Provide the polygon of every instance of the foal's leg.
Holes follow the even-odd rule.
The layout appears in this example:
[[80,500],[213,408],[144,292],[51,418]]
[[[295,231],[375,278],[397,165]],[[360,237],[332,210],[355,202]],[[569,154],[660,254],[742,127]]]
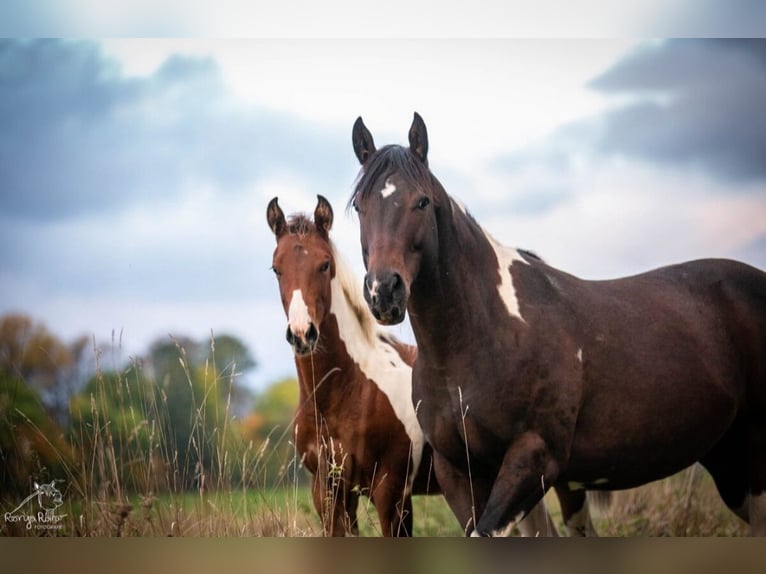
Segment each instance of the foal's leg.
[[482,536],[500,534],[510,525],[519,521],[541,500],[547,489],[558,478],[558,466],[548,452],[545,442],[537,433],[527,432],[516,440],[506,452],[500,470],[497,475],[484,511],[479,519],[475,534]]
[[382,535],[388,537],[412,536],[413,520],[411,495],[405,494],[406,486],[406,477],[399,480],[395,473],[383,471],[371,488],[370,497],[374,504],[378,515]]
[[320,461],[318,469],[312,480],[312,498],[323,527],[324,536],[343,537],[348,531],[352,534],[358,534],[358,526],[356,518],[356,512],[358,501],[358,495],[347,490],[347,482],[343,476],[331,476],[327,467],[327,461]]

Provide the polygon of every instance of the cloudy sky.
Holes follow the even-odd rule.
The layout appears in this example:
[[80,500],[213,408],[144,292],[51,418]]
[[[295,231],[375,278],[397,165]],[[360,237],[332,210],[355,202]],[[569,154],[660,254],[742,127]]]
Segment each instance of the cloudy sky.
[[[261,364],[248,382],[258,388],[295,370],[284,338],[285,319],[270,266],[274,242],[265,220],[265,204],[276,195],[286,212],[312,211],[319,192],[336,207],[335,241],[361,274],[357,220],[343,210],[358,170],[350,138],[352,122],[361,114],[379,144],[404,143],[414,110],[424,116],[430,135],[430,166],[449,192],[461,199],[488,230],[504,242],[534,250],[557,267],[586,278],[609,278],[698,257],[731,257],[766,269],[766,40],[486,39],[126,39],[102,40],[0,40],[0,312],[26,312],[66,339],[86,333],[103,342],[122,332],[120,358],[142,354],[151,341],[171,334],[205,338],[210,332],[240,336]],[[409,338],[406,326],[393,331]]]

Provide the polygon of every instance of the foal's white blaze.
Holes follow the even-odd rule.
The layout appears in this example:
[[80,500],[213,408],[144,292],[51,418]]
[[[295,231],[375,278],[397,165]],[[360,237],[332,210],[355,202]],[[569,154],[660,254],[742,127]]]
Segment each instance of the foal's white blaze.
[[396,187],[393,183],[390,178],[386,180],[385,185],[381,190],[381,196],[385,199],[392,195],[396,191]]
[[294,334],[303,335],[308,331],[311,320],[307,306],[304,300],[300,288],[293,291],[288,311],[288,321],[290,329]]
[[[412,466],[409,470],[407,485],[407,492],[411,491],[413,481],[421,460],[425,440],[412,403],[412,370],[401,358],[394,348],[380,339],[381,335],[387,338],[386,332],[378,327],[362,295],[360,285],[347,263],[333,247],[333,253],[336,264],[336,274],[331,283],[331,295],[332,299],[330,312],[336,316],[339,333],[349,355],[369,379],[375,383],[388,399],[395,414],[402,424],[412,444]],[[377,288],[377,281],[372,286],[371,292]]]
[[579,362],[582,363],[582,355],[583,357],[582,349],[580,348],[577,353],[576,355]]

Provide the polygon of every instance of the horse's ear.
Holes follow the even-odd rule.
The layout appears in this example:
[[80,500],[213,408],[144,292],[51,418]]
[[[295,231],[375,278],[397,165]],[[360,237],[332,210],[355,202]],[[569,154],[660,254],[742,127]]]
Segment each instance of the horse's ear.
[[267,209],[267,219],[269,226],[276,237],[278,239],[286,232],[286,224],[284,214],[278,204],[278,198],[274,197],[269,203]]
[[425,124],[419,113],[415,112],[412,124],[409,131],[409,139],[410,149],[422,162],[427,164],[428,142],[427,132]]
[[352,132],[352,139],[354,151],[361,165],[364,165],[376,150],[373,138],[371,134],[364,124],[361,116],[355,121]]
[[314,221],[318,231],[325,236],[327,236],[332,226],[333,220],[333,211],[331,206],[327,199],[321,195],[317,195],[318,201],[314,214]]

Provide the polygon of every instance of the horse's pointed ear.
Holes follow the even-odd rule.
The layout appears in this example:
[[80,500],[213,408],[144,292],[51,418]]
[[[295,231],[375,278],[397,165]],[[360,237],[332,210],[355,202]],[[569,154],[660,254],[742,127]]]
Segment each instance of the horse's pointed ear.
[[276,237],[278,239],[286,232],[286,224],[284,214],[278,204],[278,198],[274,197],[269,203],[267,209],[267,219],[269,226]]
[[373,138],[371,134],[364,124],[361,116],[355,121],[352,132],[352,140],[354,151],[361,165],[364,165],[376,150]]
[[419,113],[415,112],[412,124],[409,131],[409,139],[410,149],[422,162],[427,164],[428,142],[427,132],[425,124]]
[[317,230],[322,234],[327,237],[332,226],[333,220],[333,211],[331,206],[327,199],[321,195],[317,195],[318,201],[314,214],[314,220]]

